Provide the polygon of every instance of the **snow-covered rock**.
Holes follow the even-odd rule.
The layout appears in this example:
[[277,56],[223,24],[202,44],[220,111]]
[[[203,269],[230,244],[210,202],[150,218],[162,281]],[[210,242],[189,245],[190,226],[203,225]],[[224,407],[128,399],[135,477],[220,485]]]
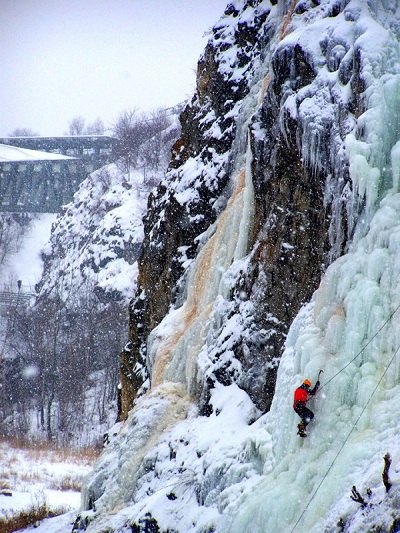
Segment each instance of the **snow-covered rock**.
[[[247,533],[399,531],[398,465],[400,454],[396,416],[400,399],[398,255],[399,218],[400,6],[395,0],[281,0],[232,0],[216,26],[199,64],[197,92],[182,114],[182,139],[176,144],[170,168],[148,207],[136,296],[131,306],[130,345],[124,356],[123,403],[127,419],[114,433],[84,490],[83,508],[91,511],[88,533],[112,532]],[[297,417],[292,408],[293,390],[307,377],[313,381],[323,368],[322,388],[310,407],[317,414],[305,441],[296,436]],[[388,451],[392,457],[391,490],[387,494],[382,483],[383,457]],[[364,508],[350,498],[353,485],[368,502]],[[144,384],[139,391],[138,375]]]

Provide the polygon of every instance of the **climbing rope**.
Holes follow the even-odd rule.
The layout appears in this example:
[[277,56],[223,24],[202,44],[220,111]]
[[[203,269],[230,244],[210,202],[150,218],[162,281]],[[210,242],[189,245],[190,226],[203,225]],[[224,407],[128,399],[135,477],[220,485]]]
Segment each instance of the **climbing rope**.
[[[293,533],[315,497],[319,490],[329,473],[339,456],[354,430],[379,386],[382,381],[400,349],[400,345],[398,346],[384,372],[380,378],[376,386],[372,392],[369,398],[347,436],[329,467],[304,509],[291,531]],[[394,314],[400,307],[400,305],[392,314],[386,322],[387,323]]]
[[392,318],[396,312],[400,309],[400,303],[397,307],[379,329],[371,338],[361,349],[348,363],[329,379],[329,380],[319,387],[319,391],[320,390],[328,384],[336,377],[342,372],[356,359],[357,359],[373,340],[381,331]]

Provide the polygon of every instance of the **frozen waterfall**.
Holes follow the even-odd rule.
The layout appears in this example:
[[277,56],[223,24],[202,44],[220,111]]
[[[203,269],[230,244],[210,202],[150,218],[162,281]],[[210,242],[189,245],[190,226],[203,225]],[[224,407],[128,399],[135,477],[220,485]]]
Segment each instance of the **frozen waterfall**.
[[[332,55],[357,52],[362,56],[365,108],[355,120],[354,128],[342,139],[352,187],[345,190],[348,213],[355,230],[347,253],[330,264],[312,300],[301,309],[290,329],[278,372],[275,394],[270,411],[261,416],[247,394],[235,384],[225,386],[219,382],[210,392],[213,411],[209,417],[199,416],[194,400],[204,374],[200,356],[211,347],[210,329],[221,319],[219,302],[228,298],[238,272],[246,265],[253,214],[253,197],[250,147],[242,161],[238,153],[232,180],[232,191],[225,210],[202,238],[202,248],[187,273],[185,299],[180,307],[172,309],[148,338],[148,367],[151,373],[151,390],[140,399],[102,457],[85,496],[85,507],[94,493],[101,518],[86,530],[94,533],[105,523],[122,532],[129,521],[146,516],[155,517],[164,530],[186,533],[243,533],[336,532],[339,518],[352,533],[370,531],[378,517],[388,532],[393,519],[390,509],[399,508],[398,494],[385,495],[381,479],[383,455],[389,451],[399,465],[398,417],[400,400],[400,57],[398,37],[399,8],[396,2],[350,0],[341,14],[314,21],[310,14],[306,24],[296,26],[287,39],[302,39],[313,48],[315,35],[324,31],[335,35],[343,48]],[[292,408],[293,391],[306,377],[315,380],[319,370],[323,368],[322,389],[310,403],[316,417],[310,425],[308,438],[302,441],[296,434],[297,417]],[[374,513],[359,513],[359,506],[349,498],[353,484],[364,493],[370,487]],[[303,158],[317,167],[322,164],[309,142],[312,130],[304,128]],[[300,112],[324,121],[316,96],[310,94]],[[321,69],[325,78],[344,95],[348,89],[339,83],[336,71],[327,71],[325,64]],[[253,93],[244,107],[243,133],[256,107]],[[197,161],[189,160],[183,168],[183,179],[196,168]],[[392,471],[393,481],[400,482],[398,469]],[[259,81],[266,72],[258,72]]]
[[251,227],[253,195],[250,165],[251,153],[248,149],[246,167],[236,174],[234,181],[234,189],[226,208],[218,220],[209,230],[209,237],[190,269],[188,276],[185,303],[178,309],[171,312],[151,334],[149,338],[149,357],[152,370],[152,387],[166,381],[178,381],[186,385],[188,392],[194,392],[197,378],[197,359],[201,349],[206,341],[210,315],[218,297],[227,298],[231,285],[231,279],[237,268],[235,262],[240,260],[248,253],[248,238]]

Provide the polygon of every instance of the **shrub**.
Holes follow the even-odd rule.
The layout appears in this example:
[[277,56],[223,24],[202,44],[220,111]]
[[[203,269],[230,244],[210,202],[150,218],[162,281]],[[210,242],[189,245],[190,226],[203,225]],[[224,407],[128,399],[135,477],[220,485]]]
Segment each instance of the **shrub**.
[[37,497],[35,502],[33,502],[29,508],[21,511],[12,510],[8,511],[3,510],[2,512],[3,516],[0,516],[0,531],[3,533],[11,533],[34,525],[38,522],[46,518],[54,517],[66,513],[69,509],[64,507],[50,508],[44,498]]

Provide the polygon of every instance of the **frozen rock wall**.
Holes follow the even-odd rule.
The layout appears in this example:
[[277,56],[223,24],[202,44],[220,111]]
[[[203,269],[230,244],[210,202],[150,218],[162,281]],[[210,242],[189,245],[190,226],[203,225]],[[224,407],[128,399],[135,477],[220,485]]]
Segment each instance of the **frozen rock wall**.
[[[398,304],[396,296],[399,111],[399,3],[369,0],[237,1],[229,2],[199,63],[197,92],[182,115],[182,138],[175,146],[172,163],[163,183],[151,201],[145,224],[145,244],[139,263],[138,292],[131,304],[130,341],[122,361],[123,411],[128,418],[89,481],[84,502],[97,508],[88,531],[96,532],[106,524],[118,531],[129,526],[135,531],[242,532],[335,531],[342,514],[343,531],[394,530],[397,499],[386,500],[379,489],[380,450],[395,449],[396,422],[389,420],[398,399],[397,324],[388,320]],[[293,389],[306,375],[313,379],[321,366],[331,377],[359,352],[364,354],[321,397],[315,433],[302,447],[295,433],[297,418],[291,407]],[[115,463],[123,459],[123,438],[127,443],[149,413],[146,455],[129,473],[135,480],[126,492]],[[375,513],[360,518],[346,493],[354,483],[369,484],[376,490]],[[168,418],[163,426],[163,414],[148,410],[156,397],[168,403]],[[367,351],[364,346],[384,324],[389,329]],[[319,485],[335,463],[336,474],[319,493]],[[143,442],[133,441],[134,453],[142,454]],[[358,431],[342,456],[335,454]],[[115,482],[122,499],[115,499]],[[112,480],[110,492],[103,479]]]
[[182,138],[175,146],[170,170],[156,195],[151,200],[145,223],[145,243],[140,260],[138,292],[131,305],[130,343],[122,361],[123,411],[126,416],[139,387],[151,377],[147,362],[147,337],[166,315],[171,305],[181,306],[188,267],[201,248],[206,232],[224,209],[235,186],[236,176],[249,164],[254,193],[252,222],[247,241],[248,262],[231,284],[231,295],[218,305],[226,320],[243,322],[239,335],[229,332],[229,362],[226,356],[227,339],[224,333],[223,347],[219,346],[224,321],[212,335],[214,339],[207,378],[199,388],[202,409],[206,411],[209,386],[217,380],[226,384],[234,381],[249,392],[256,405],[264,411],[268,410],[273,396],[276,372],[288,328],[301,306],[309,300],[328,264],[345,252],[352,240],[360,213],[364,213],[367,221],[379,192],[371,185],[368,191],[349,176],[349,151],[365,133],[364,120],[366,83],[371,79],[371,60],[362,44],[365,28],[359,23],[362,5],[348,2],[232,2],[217,24],[198,66],[197,91],[181,116]]

